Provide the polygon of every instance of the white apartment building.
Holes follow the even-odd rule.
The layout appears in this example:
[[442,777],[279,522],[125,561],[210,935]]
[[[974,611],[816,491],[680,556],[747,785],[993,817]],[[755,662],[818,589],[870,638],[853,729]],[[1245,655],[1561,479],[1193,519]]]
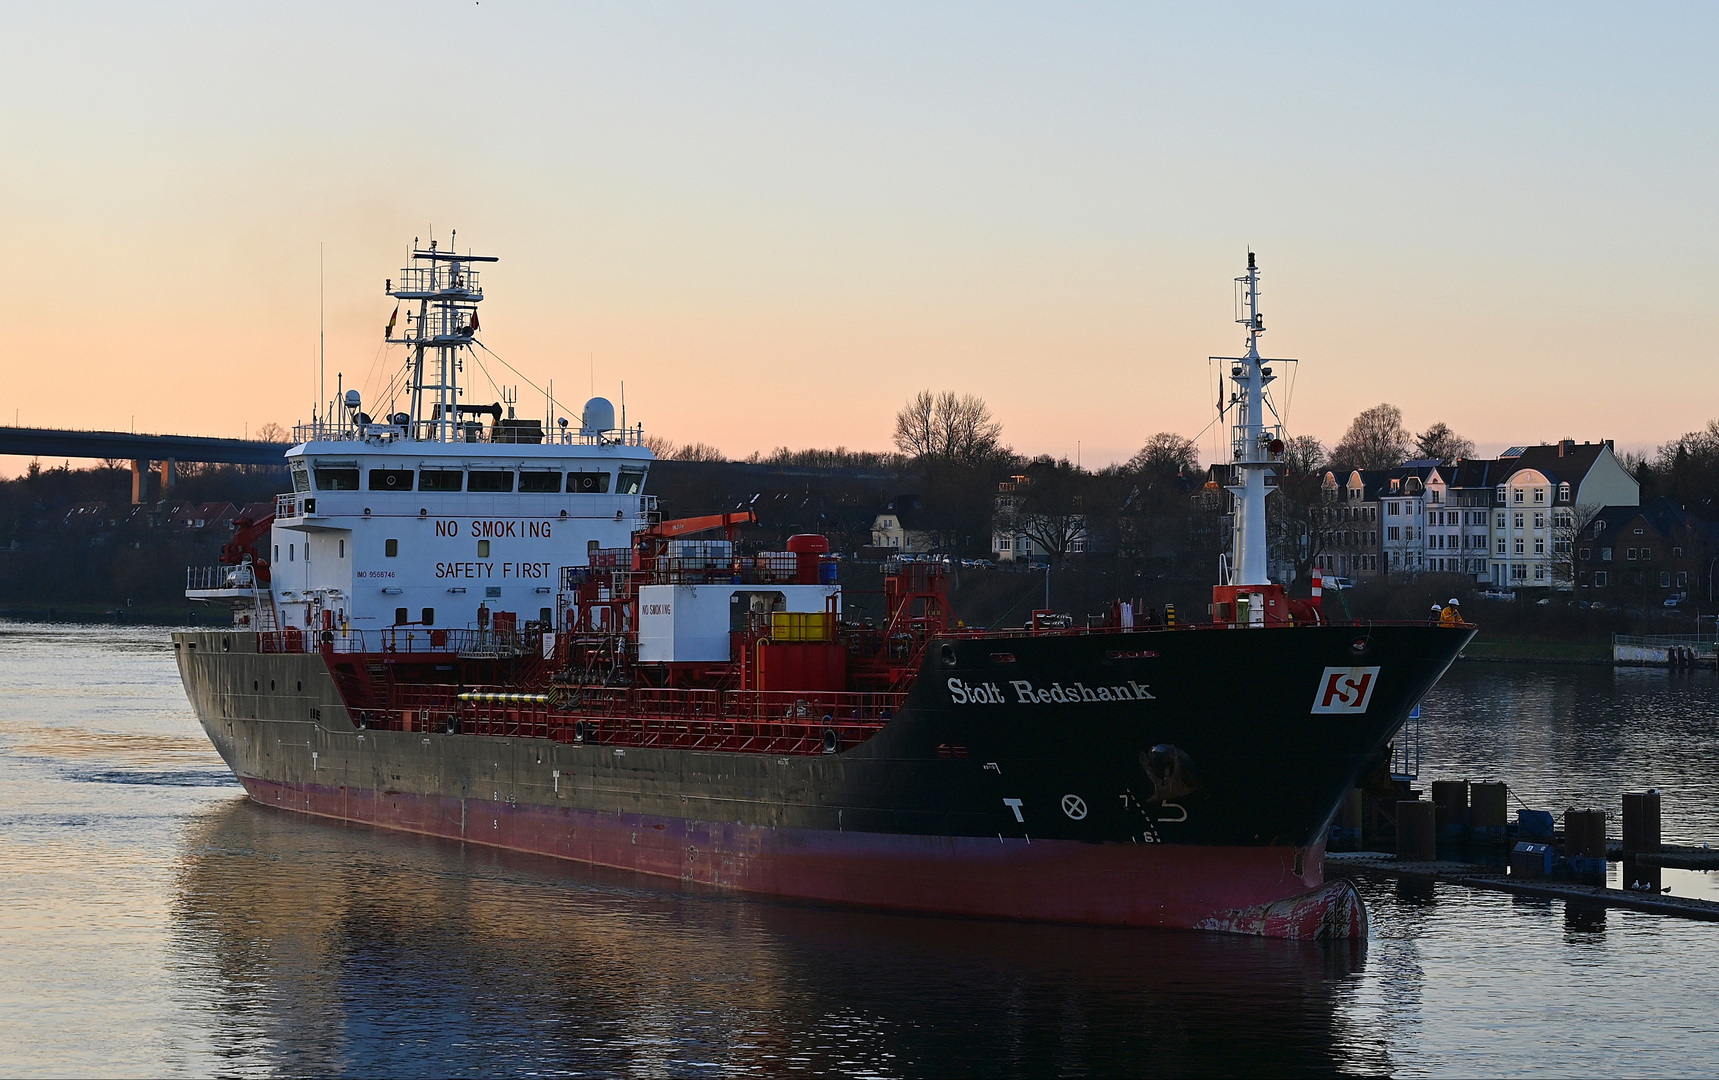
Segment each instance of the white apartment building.
[[1555,444],[1512,448],[1499,457],[1493,487],[1489,573],[1490,583],[1500,587],[1571,588],[1567,573],[1560,574],[1559,566],[1569,564],[1574,534],[1605,506],[1639,505],[1639,484],[1617,459],[1610,441],[1577,444],[1571,439]]

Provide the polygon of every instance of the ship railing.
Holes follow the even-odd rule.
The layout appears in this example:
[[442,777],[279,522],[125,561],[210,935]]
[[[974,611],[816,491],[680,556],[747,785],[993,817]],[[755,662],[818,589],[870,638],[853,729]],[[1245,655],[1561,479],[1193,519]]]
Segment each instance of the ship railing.
[[[469,294],[471,299],[481,300],[480,273],[471,263],[460,263],[457,274],[452,263],[438,262],[428,266],[403,267],[398,273],[391,295],[437,293],[450,293],[454,299]],[[416,322],[415,313],[408,313],[409,322]]]
[[210,566],[191,566],[187,568],[186,590],[202,591],[229,590],[252,590],[256,584],[254,571],[249,564],[238,565],[218,564]]
[[389,708],[364,710],[360,718],[368,725],[400,730],[457,732],[632,747],[782,754],[828,754],[859,745],[884,727],[906,700],[904,693],[685,690],[617,687],[553,687],[544,692],[520,692],[518,687],[423,687],[407,698],[397,685]]
[[[459,443],[517,444],[529,441],[517,428],[503,427],[498,429],[468,422],[464,425],[455,425],[453,421],[422,421],[404,426],[374,421],[363,426],[341,418],[336,421],[315,420],[296,423],[291,431],[294,444],[313,442],[363,442],[380,443],[411,438],[415,426],[417,438],[436,441],[446,432],[454,432]],[[545,429],[540,441],[531,444],[591,447],[623,446],[644,447],[647,441],[640,427],[584,433],[575,428]]]
[[466,629],[430,627],[415,624],[374,630],[362,630],[334,628],[310,632],[311,640],[327,651],[335,653],[418,654],[453,654],[470,658],[504,658],[539,654],[542,647],[542,634],[534,630],[508,629]]
[[[1036,629],[1031,626],[999,627],[961,627],[932,631],[938,637],[952,639],[987,639],[1033,637],[1163,633],[1173,631],[1231,631],[1237,629],[1234,623],[1179,623],[1173,626],[1161,624],[1120,627],[1101,625],[1040,626]],[[1272,624],[1251,628],[1265,631],[1301,629],[1317,626],[1363,629],[1374,627],[1428,626],[1425,620],[1403,620],[1363,619],[1343,620],[1327,619],[1321,623]]]
[[287,627],[282,629],[258,632],[258,652],[268,654],[294,654],[306,652],[306,636],[303,630],[293,627]]

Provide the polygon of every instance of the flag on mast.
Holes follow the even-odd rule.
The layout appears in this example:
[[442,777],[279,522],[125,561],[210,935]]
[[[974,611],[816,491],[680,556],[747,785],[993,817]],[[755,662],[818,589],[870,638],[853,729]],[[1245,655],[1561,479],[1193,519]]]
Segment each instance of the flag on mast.
[[384,335],[385,339],[391,337],[393,331],[396,325],[399,308],[398,303],[385,328]]

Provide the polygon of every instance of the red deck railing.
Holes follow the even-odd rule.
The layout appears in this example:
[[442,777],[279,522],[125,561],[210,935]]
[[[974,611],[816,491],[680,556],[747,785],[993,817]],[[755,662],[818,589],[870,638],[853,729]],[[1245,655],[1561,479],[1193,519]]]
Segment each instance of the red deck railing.
[[628,747],[651,747],[791,755],[831,753],[859,745],[885,726],[907,698],[905,693],[814,693],[595,687],[558,687],[550,690],[544,703],[494,702],[469,699],[486,693],[515,694],[517,687],[460,687],[425,684],[393,684],[387,708],[353,709],[354,719],[367,728],[404,731],[451,732]]

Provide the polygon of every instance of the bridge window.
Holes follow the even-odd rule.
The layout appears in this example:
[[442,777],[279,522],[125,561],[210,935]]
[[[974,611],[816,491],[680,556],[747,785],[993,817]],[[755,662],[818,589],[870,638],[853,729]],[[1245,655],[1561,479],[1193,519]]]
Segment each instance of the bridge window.
[[511,471],[489,470],[471,470],[469,474],[468,490],[474,492],[512,492],[514,485],[514,475]]
[[464,473],[456,470],[422,470],[418,477],[420,491],[431,492],[458,492],[462,490]]
[[368,488],[374,491],[411,491],[413,487],[413,471],[408,469],[370,469],[368,476]]
[[618,474],[616,490],[618,494],[627,495],[636,495],[642,490],[646,473],[644,469],[622,468]]
[[606,472],[569,472],[567,476],[566,490],[570,493],[608,493],[610,484],[610,475]]
[[343,491],[359,489],[359,469],[355,468],[317,468],[313,470],[316,488],[320,491]]
[[519,492],[554,493],[561,491],[561,474],[557,472],[521,471],[519,475]]
[[294,463],[291,468],[294,491],[300,493],[310,492],[310,481],[307,471],[302,463]]

